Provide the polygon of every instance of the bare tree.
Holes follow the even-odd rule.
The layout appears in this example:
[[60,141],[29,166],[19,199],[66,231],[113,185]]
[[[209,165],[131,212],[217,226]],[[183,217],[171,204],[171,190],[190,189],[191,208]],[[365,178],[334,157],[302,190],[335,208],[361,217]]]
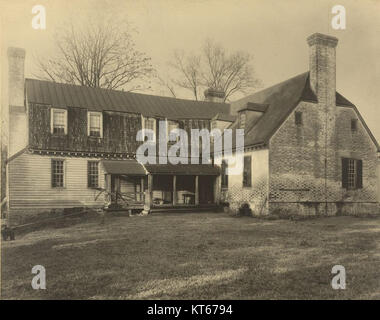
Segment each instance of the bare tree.
[[173,79],[170,79],[172,78],[166,76],[166,77],[158,75],[156,75],[157,82],[158,86],[164,89],[165,92],[166,90],[166,94],[169,93],[172,97],[177,98],[177,95]]
[[239,51],[231,53],[228,53],[226,49],[220,45],[210,40],[206,40],[201,51],[201,55],[190,54],[186,56],[182,53],[174,52],[172,60],[169,64],[177,76],[173,82],[178,86],[185,89],[191,90],[195,100],[199,100],[205,89],[210,88],[225,92],[225,101],[236,93],[244,93],[260,86],[261,82],[256,78],[252,64],[252,57],[247,53]]
[[183,51],[175,51],[173,55],[173,61],[169,64],[172,68],[178,72],[180,76],[173,80],[172,81],[174,84],[180,87],[191,90],[196,101],[200,98],[199,94],[200,94],[199,88],[201,85],[201,56],[194,55],[190,55],[186,56]]
[[78,84],[91,87],[99,87],[111,89],[125,89],[131,91],[145,88],[147,83],[146,79],[151,76],[153,69],[149,58],[143,53],[136,50],[134,42],[131,37],[131,31],[126,24],[120,24],[115,21],[104,21],[103,23],[99,22],[94,24],[92,22],[83,28],[71,24],[68,28],[61,29],[55,37],[56,41],[57,55],[51,58],[39,57],[37,63],[40,72],[36,76],[48,80],[73,84]]

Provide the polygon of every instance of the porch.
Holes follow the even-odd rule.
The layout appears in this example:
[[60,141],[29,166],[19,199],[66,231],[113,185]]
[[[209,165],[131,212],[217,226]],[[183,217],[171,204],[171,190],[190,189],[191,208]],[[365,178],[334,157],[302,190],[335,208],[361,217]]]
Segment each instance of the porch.
[[163,165],[142,165],[135,160],[103,160],[102,163],[105,174],[106,189],[111,195],[111,207],[115,210],[144,210],[146,213],[152,210],[157,211],[166,208],[170,209],[203,208],[207,208],[214,207],[219,204],[219,168],[211,165],[200,164],[198,165],[194,164],[186,165],[182,164],[176,165],[169,164]]

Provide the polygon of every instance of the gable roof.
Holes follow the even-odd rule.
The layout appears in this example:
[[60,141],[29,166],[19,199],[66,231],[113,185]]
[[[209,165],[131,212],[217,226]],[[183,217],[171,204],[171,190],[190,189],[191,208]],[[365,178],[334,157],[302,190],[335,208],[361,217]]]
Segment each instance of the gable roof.
[[[267,105],[263,115],[259,118],[255,117],[249,117],[248,113],[245,128],[245,146],[249,146],[266,144],[276,131],[298,104],[301,101],[318,102],[316,96],[310,87],[309,72],[305,72],[292,78],[236,101],[231,104],[231,108],[232,112],[251,108],[250,110],[255,108],[260,109],[256,106],[263,106]],[[379,150],[379,145],[361,116],[354,104],[344,97],[340,93],[336,92],[336,105],[343,107],[350,107],[354,109],[367,131],[369,135]],[[235,129],[239,128],[239,123],[237,121],[229,127]],[[235,142],[235,138],[233,138],[233,143]]]
[[106,89],[59,83],[33,79],[26,79],[26,88],[28,101],[32,103],[46,104],[60,108],[73,107],[84,108],[94,111],[111,111],[137,113],[147,116],[165,117],[171,119],[185,119],[189,118],[198,119],[211,119],[217,114],[228,114],[230,111],[230,105],[225,103],[221,103],[201,101],[196,101],[137,93]]
[[[249,103],[254,103],[264,105],[268,105],[265,112],[260,118],[255,117],[249,118],[248,114],[245,128],[245,146],[266,143],[272,135],[301,100],[317,102],[317,98],[311,89],[308,80],[310,73],[306,72],[292,78],[248,96],[232,103],[230,108],[234,111],[241,109]],[[235,122],[230,128],[238,128],[238,122]]]

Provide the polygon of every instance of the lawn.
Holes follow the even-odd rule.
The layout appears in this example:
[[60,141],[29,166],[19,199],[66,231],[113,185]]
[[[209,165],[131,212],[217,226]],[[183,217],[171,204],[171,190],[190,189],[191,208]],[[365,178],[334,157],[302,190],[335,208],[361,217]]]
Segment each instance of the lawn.
[[[317,299],[380,299],[380,218],[333,217],[299,221],[283,220],[264,220],[246,217],[242,218],[231,217],[223,213],[170,213],[138,217],[110,217],[103,226],[98,219],[83,221],[75,225],[57,228],[52,227],[19,236],[15,242],[2,242],[2,299],[8,299]],[[337,264],[345,266],[347,277],[346,290],[333,290],[331,286],[331,268]],[[46,268],[47,290],[33,290],[31,286],[32,275],[31,270],[34,265],[42,265]]]

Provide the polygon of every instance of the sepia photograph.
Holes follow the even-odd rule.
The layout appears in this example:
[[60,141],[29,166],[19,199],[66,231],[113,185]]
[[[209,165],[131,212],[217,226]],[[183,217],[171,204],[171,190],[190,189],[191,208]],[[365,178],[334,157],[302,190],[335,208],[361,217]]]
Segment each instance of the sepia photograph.
[[0,0],[1,94],[1,221],[0,300],[124,300],[132,305],[142,299],[137,319],[218,317],[231,319],[241,311],[236,301],[271,300],[380,300],[380,1],[375,0],[117,0]]

